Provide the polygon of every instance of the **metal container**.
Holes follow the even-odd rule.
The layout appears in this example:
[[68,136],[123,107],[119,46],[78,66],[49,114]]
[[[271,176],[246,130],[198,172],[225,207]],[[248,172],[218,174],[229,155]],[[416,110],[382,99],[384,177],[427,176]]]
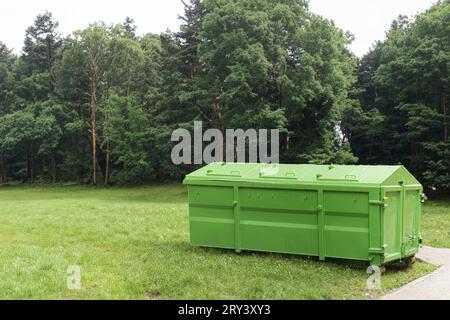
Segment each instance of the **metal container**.
[[283,165],[230,163],[215,163],[206,166],[186,176],[184,184],[188,185],[189,203],[190,238],[192,245],[233,249],[237,252],[248,250],[318,256],[321,261],[328,257],[368,261],[373,265],[382,265],[388,262],[406,259],[415,255],[421,242],[420,225],[422,185],[402,166]]

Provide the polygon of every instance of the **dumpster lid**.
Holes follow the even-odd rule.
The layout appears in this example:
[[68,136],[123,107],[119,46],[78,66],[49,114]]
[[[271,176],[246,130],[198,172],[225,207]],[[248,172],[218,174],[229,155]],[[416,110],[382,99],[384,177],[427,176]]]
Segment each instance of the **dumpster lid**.
[[246,163],[236,163],[216,162],[208,165],[197,170],[186,176],[184,183],[189,184],[199,180],[216,181],[248,181],[271,182],[299,183],[336,184],[379,184],[388,183],[397,184],[400,182],[407,184],[420,184],[402,165],[386,166],[344,165],[325,165],[303,164],[268,164]]

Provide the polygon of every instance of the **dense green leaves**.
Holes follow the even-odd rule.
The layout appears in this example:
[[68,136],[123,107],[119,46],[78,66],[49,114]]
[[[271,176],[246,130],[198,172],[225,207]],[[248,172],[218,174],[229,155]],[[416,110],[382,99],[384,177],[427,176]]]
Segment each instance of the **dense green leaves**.
[[448,190],[450,186],[449,102],[450,76],[449,72],[450,62],[450,1],[442,1],[414,20],[401,16],[393,23],[385,41],[376,45],[360,62],[359,70],[358,93],[362,109],[349,107],[344,127],[350,140],[353,150],[363,163],[403,163],[415,173],[423,182],[440,190]]
[[166,179],[178,179],[195,167],[189,165],[175,166],[171,160],[171,134],[177,127],[192,130],[194,121],[203,121],[203,129],[216,128],[223,132],[228,128],[280,129],[281,161],[295,163],[368,163],[375,164],[404,163],[428,185],[443,188],[450,188],[449,106],[449,1],[440,2],[424,14],[412,19],[403,16],[393,22],[386,41],[378,43],[359,61],[346,49],[353,37],[335,27],[332,22],[310,12],[305,0],[192,0],[186,3],[179,32],[139,35],[131,17],[117,25],[93,24],[62,39],[57,29],[58,24],[49,12],[39,15],[27,30],[22,54],[18,58],[0,42],[0,183],[8,180],[75,181],[83,183],[138,183]]

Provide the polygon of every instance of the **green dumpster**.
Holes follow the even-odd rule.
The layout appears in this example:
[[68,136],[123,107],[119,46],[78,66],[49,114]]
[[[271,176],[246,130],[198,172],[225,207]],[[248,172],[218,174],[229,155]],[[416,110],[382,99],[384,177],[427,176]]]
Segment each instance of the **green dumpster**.
[[398,260],[405,261],[416,254],[421,241],[420,230],[421,201],[423,196],[421,184],[402,166],[375,166],[260,164],[228,163],[212,163],[186,176],[184,183],[188,186],[189,204],[190,240],[193,245],[200,246],[233,249],[237,252],[244,250],[271,252],[318,256],[321,261],[328,257],[368,261],[375,266]]

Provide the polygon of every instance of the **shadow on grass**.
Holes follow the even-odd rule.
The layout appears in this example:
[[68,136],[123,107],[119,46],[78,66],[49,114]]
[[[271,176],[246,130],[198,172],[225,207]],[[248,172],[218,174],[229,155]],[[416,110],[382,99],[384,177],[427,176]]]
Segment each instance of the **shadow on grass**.
[[237,254],[233,249],[229,249],[206,247],[194,246],[187,242],[180,242],[178,243],[172,243],[169,245],[162,245],[169,247],[173,250],[178,251],[180,255],[184,255],[188,254],[194,257],[203,257],[207,256],[211,257],[220,258],[221,256],[236,259],[236,261],[242,260],[245,261],[251,258],[255,258],[264,260],[268,262],[273,262],[277,260],[281,262],[290,262],[311,263],[319,265],[324,265],[333,269],[351,269],[357,271],[365,271],[369,265],[369,263],[365,261],[352,260],[348,259],[328,258],[324,261],[320,261],[317,256],[313,256],[294,254],[276,253],[272,252],[252,251],[244,250]]
[[[370,264],[368,261],[346,259],[342,258],[327,258],[323,261],[319,260],[320,257],[297,254],[274,253],[270,252],[252,251],[243,251],[240,253],[236,253],[231,249],[210,248],[204,247],[193,247],[197,250],[212,254],[218,256],[223,254],[245,257],[252,257],[271,258],[289,261],[295,260],[302,261],[314,262],[318,264],[325,264],[331,267],[336,267],[340,269],[345,268],[360,271],[366,271]],[[406,271],[412,267],[412,265],[405,265],[398,263],[390,263],[385,265],[389,273],[400,273]]]

